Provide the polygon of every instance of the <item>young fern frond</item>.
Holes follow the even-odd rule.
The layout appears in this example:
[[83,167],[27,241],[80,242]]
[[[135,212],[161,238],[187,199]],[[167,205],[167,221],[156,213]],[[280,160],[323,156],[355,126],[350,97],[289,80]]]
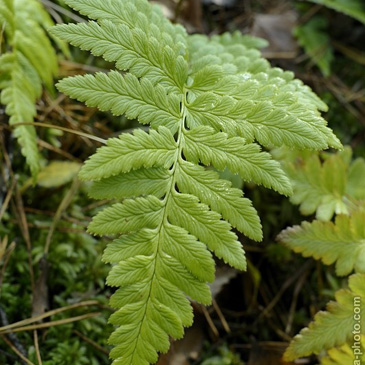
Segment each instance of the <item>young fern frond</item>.
[[[347,340],[349,341],[354,339],[354,328],[364,328],[365,324],[365,274],[355,274],[349,277],[349,289],[341,289],[335,293],[336,302],[330,302],[327,307],[327,311],[318,312],[314,318],[314,321],[310,323],[308,328],[303,329],[293,340],[290,344],[284,355],[284,361],[291,361],[300,357],[308,356],[312,354],[318,354],[324,349],[328,349],[345,344]],[[354,313],[360,314],[355,318]],[[354,311],[355,306],[357,308],[355,313]]]
[[312,257],[316,259],[321,259],[324,264],[329,265],[336,263],[336,271],[337,275],[348,275],[353,271],[360,273],[365,273],[365,210],[361,209],[354,212],[349,216],[345,215],[340,215],[336,216],[335,223],[330,222],[314,221],[311,223],[303,222],[301,226],[297,226],[284,230],[277,239],[295,252],[300,253],[305,257]]
[[[246,266],[245,254],[232,226],[255,241],[262,238],[261,226],[256,211],[241,190],[235,189],[212,169],[222,170],[228,168],[246,181],[251,181],[289,195],[292,187],[280,166],[268,153],[262,151],[254,139],[267,146],[284,144],[312,148],[341,147],[339,143],[317,111],[322,106],[308,89],[281,71],[271,69],[252,47],[260,45],[260,41],[238,35],[216,37],[211,40],[205,37],[188,36],[182,28],[169,23],[158,8],[143,0],[67,0],[68,4],[97,22],[56,26],[52,31],[58,37],[115,63],[117,69],[124,71],[67,78],[58,83],[59,90],[89,105],[151,125],[149,133],[139,130],[110,139],[85,164],[80,173],[80,179],[94,181],[90,194],[97,199],[110,198],[120,201],[96,214],[89,226],[89,232],[97,235],[116,234],[116,239],[105,250],[104,261],[114,265],[107,279],[108,285],[120,287],[111,298],[111,305],[117,309],[109,321],[119,327],[109,339],[114,346],[111,355],[117,365],[142,365],[157,362],[159,352],[166,352],[169,347],[169,337],[182,338],[184,327],[192,325],[192,309],[186,296],[203,304],[210,304],[211,296],[207,282],[213,282],[215,267],[211,252],[232,266],[244,270]],[[243,72],[239,67],[241,56],[253,60],[259,73],[250,68]],[[196,40],[204,42],[211,55],[201,62]],[[228,64],[220,55],[220,47],[227,48]],[[300,111],[290,107],[293,99]],[[303,94],[311,95],[301,102]],[[234,52],[236,45],[241,53]]]
[[[41,95],[43,82],[48,88],[52,88],[53,78],[57,73],[57,59],[53,48],[43,28],[53,25],[52,20],[39,2],[35,0],[0,0],[0,27],[5,31],[5,39],[6,53],[0,56],[0,79],[1,103],[6,105],[5,113],[10,116],[9,123],[12,124],[28,122],[32,122],[36,114],[35,102]],[[34,126],[24,125],[16,127],[14,133],[22,149],[22,152],[34,178],[40,169],[40,158],[36,142],[36,134]],[[65,43],[58,41],[59,45],[66,51]]]

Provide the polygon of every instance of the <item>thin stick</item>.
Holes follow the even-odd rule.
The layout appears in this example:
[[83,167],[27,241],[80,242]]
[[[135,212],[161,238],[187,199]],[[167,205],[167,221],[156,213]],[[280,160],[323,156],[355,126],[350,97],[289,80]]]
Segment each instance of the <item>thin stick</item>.
[[29,360],[22,354],[19,351],[6,337],[7,336],[1,336],[1,337],[4,341],[4,342],[8,344],[8,345],[22,360],[29,365],[36,365],[33,363]]
[[65,319],[43,323],[32,325],[21,327],[3,331],[0,332],[0,335],[4,334],[11,333],[26,331],[44,328],[47,328],[59,325],[61,325],[74,322],[79,321],[86,319],[95,317],[100,315],[102,313],[98,312],[92,312],[94,313],[90,313]]
[[101,352],[107,355],[109,355],[109,351],[105,348],[101,346],[97,343],[84,335],[83,334],[76,330],[74,330],[73,333],[74,333],[86,342],[93,346],[94,347]]
[[21,230],[27,248],[29,269],[32,292],[34,294],[35,286],[34,273],[33,269],[32,250],[32,246],[29,232],[29,228],[24,208],[23,202],[19,188],[16,186],[15,190],[15,194],[16,210],[18,214],[18,217]]
[[33,334],[34,336],[34,342],[36,355],[37,357],[38,365],[42,365],[42,362],[39,348],[38,337],[37,330],[34,330]]
[[[15,241],[12,241],[12,242],[4,254],[4,261],[3,265],[1,269],[0,276],[0,292],[1,292],[3,280],[5,275],[5,271],[9,260],[11,255],[14,250],[16,246],[16,245]],[[7,237],[6,235],[2,243],[3,245],[6,239],[6,243],[7,241]]]
[[16,322],[12,324],[1,327],[0,328],[0,332],[14,328],[19,327],[33,323],[43,319],[71,309],[77,308],[79,307],[95,305],[99,305],[99,302],[95,300],[91,300],[89,301],[88,301],[77,303],[67,306],[55,309],[47,312],[40,315],[36,316],[20,321]]
[[106,144],[106,140],[89,134],[67,128],[45,123],[33,122],[23,122],[19,123],[15,123],[10,126],[13,127],[24,125],[29,125],[41,127],[54,129],[58,129],[66,132],[82,136],[91,140],[94,140],[103,144]]
[[0,212],[0,222],[2,218],[2,217],[6,210],[10,201],[12,194],[16,184],[16,180],[17,179],[13,178],[11,185],[8,191],[4,201],[1,207]]
[[202,305],[201,308],[206,319],[215,337],[219,338],[219,332],[215,325],[214,324],[212,319],[208,311],[205,306]]
[[69,153],[44,141],[40,139],[37,142],[40,146],[59,154],[65,157],[70,160],[77,162],[81,162],[81,160]]
[[227,333],[230,333],[231,331],[229,326],[222,312],[215,299],[212,300],[213,307],[218,315],[218,317],[219,317],[223,327]]

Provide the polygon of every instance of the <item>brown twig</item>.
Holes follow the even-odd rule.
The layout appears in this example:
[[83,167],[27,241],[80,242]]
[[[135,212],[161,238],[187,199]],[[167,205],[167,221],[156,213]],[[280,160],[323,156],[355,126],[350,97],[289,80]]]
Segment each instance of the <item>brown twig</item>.
[[230,333],[231,331],[229,325],[224,316],[222,312],[215,299],[213,299],[212,302],[213,307],[217,314],[221,322],[223,327],[227,333]]
[[81,333],[79,331],[75,330],[72,332],[74,333],[78,336],[83,340],[91,345],[99,351],[107,355],[109,355],[109,351],[103,347],[101,346],[97,343]]
[[213,321],[207,309],[203,304],[201,307],[201,308],[204,315],[208,323],[208,324],[212,331],[215,337],[219,338],[219,332],[217,328],[213,322]]
[[276,295],[261,313],[255,322],[256,325],[263,317],[267,317],[269,313],[275,306],[279,301],[281,297],[284,293],[298,278],[301,275],[306,271],[313,265],[313,261],[307,261],[303,266],[290,277],[286,280]]
[[[14,240],[6,250],[3,256],[4,257],[4,261],[3,265],[1,269],[0,276],[0,293],[1,291],[3,280],[5,273],[6,268],[11,255],[14,250],[16,246],[16,242],[15,244]],[[7,236],[5,236],[1,244],[2,246],[6,246],[7,244]]]
[[29,365],[36,365],[33,363],[24,356],[12,343],[9,339],[4,336],[0,335],[1,337],[4,341],[25,363]]
[[18,221],[26,246],[28,254],[28,261],[30,277],[32,292],[34,292],[35,285],[35,281],[33,268],[32,251],[32,246],[29,232],[29,228],[25,212],[23,202],[19,188],[16,185],[15,192],[15,198],[16,212]]
[[81,160],[69,153],[59,148],[52,145],[51,144],[40,139],[38,139],[37,144],[38,142],[39,146],[43,147],[56,153],[72,161],[79,162],[81,162]]

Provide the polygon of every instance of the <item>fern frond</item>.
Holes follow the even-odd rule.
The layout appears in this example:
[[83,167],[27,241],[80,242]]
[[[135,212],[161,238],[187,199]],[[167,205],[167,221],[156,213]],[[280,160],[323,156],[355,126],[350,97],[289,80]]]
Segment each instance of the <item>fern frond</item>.
[[[310,323],[308,328],[303,329],[293,340],[284,354],[284,361],[290,361],[302,357],[320,353],[324,349],[330,349],[336,346],[341,346],[348,340],[353,339],[353,333],[355,324],[359,325],[361,329],[365,328],[365,274],[355,274],[349,277],[349,289],[342,289],[336,292],[336,302],[330,302],[327,307],[327,311],[322,311],[316,314],[314,321]],[[359,316],[355,321],[354,314],[354,308],[356,304]]]
[[[321,358],[320,365],[361,365],[365,360],[365,335],[358,335],[359,341],[355,341],[353,338],[350,342],[338,347],[327,350],[328,356]],[[356,342],[356,347],[354,346]]]
[[[6,112],[10,117],[9,123],[12,124],[28,122],[32,122],[36,114],[35,103],[42,93],[42,82],[51,90],[54,77],[58,70],[56,55],[43,27],[53,25],[52,20],[39,2],[35,0],[0,0],[0,27],[5,30],[6,43],[11,51],[0,56],[0,68],[1,78],[0,82],[1,96],[1,101],[6,107]],[[41,158],[38,151],[36,133],[33,126],[20,126],[15,128],[14,134],[17,138],[24,156],[34,178],[39,171]]]
[[[169,337],[181,338],[184,327],[192,325],[192,309],[186,297],[204,304],[210,304],[211,296],[207,282],[214,281],[214,263],[212,253],[230,265],[242,270],[246,269],[245,253],[232,227],[255,240],[263,238],[258,214],[241,190],[232,188],[230,182],[221,179],[211,166],[219,170],[229,169],[246,180],[272,188],[283,194],[291,194],[291,186],[280,165],[253,140],[268,146],[287,144],[294,146],[321,148],[336,144],[332,133],[325,125],[316,109],[316,102],[307,97],[308,108],[297,103],[300,87],[284,73],[273,71],[255,48],[260,46],[260,41],[239,35],[216,37],[211,41],[205,37],[188,37],[181,27],[172,25],[162,17],[161,12],[144,0],[121,1],[117,0],[66,0],[69,4],[95,21],[85,24],[56,26],[52,32],[73,44],[116,63],[116,68],[127,72],[79,76],[62,80],[58,85],[60,90],[88,105],[149,124],[151,128],[148,133],[139,130],[110,139],[84,165],[79,175],[81,179],[93,181],[90,195],[98,199],[110,198],[119,201],[95,215],[89,227],[89,232],[100,235],[113,234],[116,239],[106,248],[103,260],[114,265],[107,279],[109,285],[120,287],[111,298],[111,305],[117,309],[109,321],[118,327],[109,340],[114,346],[111,355],[117,365],[146,365],[157,361],[158,353],[169,349]],[[296,90],[292,94],[280,92],[276,79]],[[253,73],[246,79],[241,73],[241,61]],[[273,74],[265,79],[260,71]],[[203,43],[204,55],[199,48]]]
[[303,222],[301,226],[296,226],[285,230],[278,236],[278,240],[290,248],[295,252],[300,253],[305,257],[312,257],[322,260],[324,264],[329,265],[336,263],[336,271],[337,275],[347,275],[354,271],[360,273],[365,273],[365,210],[360,210],[352,213],[352,216],[342,215],[336,217],[335,223],[329,222],[314,221],[311,223]]
[[[335,214],[348,214],[351,204],[351,200],[355,199],[359,200],[365,198],[365,194],[362,184],[365,178],[365,163],[364,159],[360,158],[351,163],[351,150],[347,147],[344,151],[337,154],[325,155],[321,156],[315,153],[299,153],[284,149],[274,151],[275,158],[282,160],[283,167],[286,172],[292,181],[294,193],[291,198],[292,204],[299,204],[301,213],[305,215],[309,215],[316,212],[316,218],[322,220],[329,220]],[[320,156],[324,160],[322,163]]]
[[[9,121],[10,125],[25,122],[32,121],[36,114],[35,99],[39,96],[36,83],[34,88],[32,82],[32,75],[38,75],[35,73],[26,73],[21,66],[20,60],[25,58],[18,54],[5,54],[0,57],[0,72],[4,72],[4,79],[0,84],[2,90],[1,95],[1,103],[6,105],[5,111],[10,117]],[[40,167],[39,163],[40,157],[38,150],[36,132],[34,126],[17,126],[14,133],[21,147],[21,151],[24,156],[33,176],[36,176]]]

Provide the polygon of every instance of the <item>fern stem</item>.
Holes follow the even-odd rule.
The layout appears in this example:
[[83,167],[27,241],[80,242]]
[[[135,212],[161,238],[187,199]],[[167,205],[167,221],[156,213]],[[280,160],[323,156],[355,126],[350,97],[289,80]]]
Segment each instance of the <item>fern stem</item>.
[[[183,140],[182,135],[184,127],[186,116],[186,109],[185,105],[186,101],[185,91],[182,98],[180,117],[181,115],[180,124],[177,133],[177,147],[176,158],[170,171],[170,182],[165,197],[163,198],[164,206],[163,205],[164,212],[159,225],[156,230],[158,236],[158,240],[156,246],[154,254],[154,267],[151,280],[147,301],[145,306],[145,310],[142,318],[140,324],[138,337],[140,338],[140,335],[143,324],[146,317],[152,293],[156,278],[156,269],[160,258],[163,254],[161,247],[161,239],[162,233],[166,224],[168,224],[167,215],[167,208],[169,200],[174,193],[177,191],[174,189],[176,180],[175,174],[179,160],[181,157]],[[135,343],[135,347],[133,352],[132,363],[134,363],[134,358],[138,345],[139,340]]]

